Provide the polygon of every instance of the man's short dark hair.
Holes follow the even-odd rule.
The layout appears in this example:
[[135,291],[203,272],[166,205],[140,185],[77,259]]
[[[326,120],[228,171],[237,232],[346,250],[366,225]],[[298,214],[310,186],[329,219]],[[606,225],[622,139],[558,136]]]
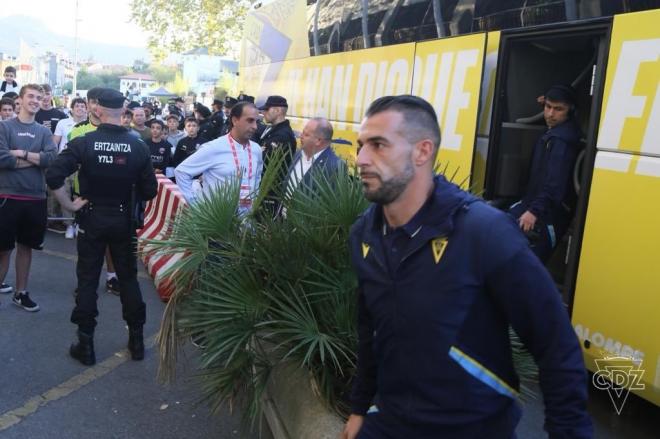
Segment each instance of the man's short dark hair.
[[71,101],[70,108],[72,109],[74,108],[76,104],[82,104],[86,106],[88,106],[87,105],[86,101],[83,98],[77,97]]
[[4,93],[3,98],[6,98],[14,100],[20,96],[15,92],[13,91],[9,92]]
[[133,111],[131,109],[127,108],[126,108],[123,113],[124,116],[128,116],[132,118],[133,116]]
[[546,92],[545,95],[545,99],[550,101],[563,103],[568,105],[573,108],[576,106],[577,100],[577,92],[572,86],[563,84],[552,85]]
[[249,107],[253,108],[257,108],[254,103],[249,102],[245,101],[242,101],[233,106],[230,112],[230,121],[232,117],[233,118],[240,118],[243,114],[244,108]]
[[13,99],[2,97],[4,98],[0,99],[0,107],[7,105],[10,105],[15,111],[15,107],[16,105]]
[[8,66],[4,69],[4,73],[13,73],[15,76],[17,72],[15,67],[11,66]]
[[177,122],[179,121],[179,117],[177,115],[173,114],[169,114],[166,118],[166,121],[170,121],[168,120],[173,119],[177,121]]
[[45,84],[41,84],[41,86],[43,90],[44,93],[52,93],[52,88],[49,84],[43,83]]
[[158,119],[153,119],[149,124],[150,128],[151,127],[156,124],[160,125],[164,130],[165,126],[165,123],[162,121]]
[[184,125],[190,122],[192,122],[198,125],[199,127],[199,122],[196,118],[192,116],[189,116],[184,119]]
[[437,151],[441,141],[441,134],[436,113],[432,105],[422,98],[412,95],[399,95],[397,96],[386,96],[379,98],[372,102],[366,112],[366,117],[370,117],[386,111],[395,111],[401,113],[404,119],[403,135],[409,142],[414,143],[427,138],[431,140]]

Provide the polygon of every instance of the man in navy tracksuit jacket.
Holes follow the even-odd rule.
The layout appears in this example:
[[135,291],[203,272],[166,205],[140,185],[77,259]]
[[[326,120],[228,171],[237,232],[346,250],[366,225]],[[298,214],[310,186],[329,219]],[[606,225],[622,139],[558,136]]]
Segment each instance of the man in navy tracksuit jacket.
[[576,199],[576,195],[572,183],[572,178],[576,160],[579,151],[580,129],[573,116],[576,99],[575,91],[571,86],[555,85],[544,94],[544,116],[548,129],[538,140],[534,147],[530,169],[530,176],[524,196],[520,201],[511,206],[509,214],[517,220],[522,230],[528,234],[533,252],[544,262],[548,260],[557,244],[568,228],[573,215],[572,209]]
[[[545,428],[552,438],[590,438],[593,432],[586,409],[587,379],[579,344],[554,284],[511,217],[492,208],[432,172],[440,137],[434,110],[426,101],[412,96],[382,97],[371,104],[359,135],[358,163],[366,197],[375,203],[354,224],[350,239],[351,251],[359,282],[358,313],[359,346],[357,371],[352,392],[352,414],[343,433],[344,438],[374,439],[379,438],[512,438],[521,413],[518,398],[518,380],[512,362],[508,327],[513,327],[537,362],[546,410]],[[374,401],[379,411],[366,415]]]

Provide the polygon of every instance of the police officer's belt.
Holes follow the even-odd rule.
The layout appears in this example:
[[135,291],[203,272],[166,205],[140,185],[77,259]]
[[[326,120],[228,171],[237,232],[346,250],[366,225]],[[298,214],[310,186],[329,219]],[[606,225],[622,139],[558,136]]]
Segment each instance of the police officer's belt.
[[129,207],[129,203],[127,202],[116,200],[89,200],[87,205],[89,209],[97,208],[108,209],[116,209],[122,211],[128,211]]

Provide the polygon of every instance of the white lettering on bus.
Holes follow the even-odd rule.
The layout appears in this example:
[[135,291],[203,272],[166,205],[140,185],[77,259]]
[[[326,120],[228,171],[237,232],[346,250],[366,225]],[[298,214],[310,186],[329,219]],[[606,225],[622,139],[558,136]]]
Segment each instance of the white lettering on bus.
[[355,96],[354,107],[354,115],[358,118],[355,120],[360,120],[366,109],[373,99],[372,96],[376,73],[376,67],[375,63],[362,63],[360,67],[358,78],[357,88]]
[[305,80],[305,91],[303,97],[303,115],[313,115],[315,110],[315,102],[317,97],[320,68],[316,67],[308,70]]
[[[633,93],[641,64],[645,62],[657,62],[660,56],[660,39],[647,39],[649,40],[626,41],[622,45],[610,91],[609,98],[602,122],[598,145],[599,148],[608,148],[625,146],[629,147],[632,145],[620,145],[626,119],[642,117],[647,97],[634,95]],[[658,127],[660,114],[657,97],[651,114],[654,119],[649,119],[642,144],[642,151],[660,153],[660,131]]]
[[593,334],[589,328],[584,327],[580,324],[576,324],[574,328],[576,334],[581,341],[588,340],[597,348],[603,349],[614,356],[626,357],[631,359],[635,363],[641,363],[644,358],[644,352],[640,350],[636,349],[629,345],[623,344],[622,342],[606,336],[600,332],[593,332]]
[[337,66],[334,80],[332,96],[330,106],[329,118],[335,121],[339,121],[336,128],[341,130],[345,128],[345,122],[347,119],[347,112],[350,88],[352,76],[353,66],[354,65],[350,64],[345,67],[343,65]]
[[463,136],[456,132],[460,111],[469,107],[470,93],[464,92],[464,89],[467,70],[477,65],[478,55],[479,54],[477,49],[458,51],[455,67],[453,74],[451,91],[447,108],[448,110],[443,124],[444,134],[442,142],[442,147],[452,150],[460,150]]

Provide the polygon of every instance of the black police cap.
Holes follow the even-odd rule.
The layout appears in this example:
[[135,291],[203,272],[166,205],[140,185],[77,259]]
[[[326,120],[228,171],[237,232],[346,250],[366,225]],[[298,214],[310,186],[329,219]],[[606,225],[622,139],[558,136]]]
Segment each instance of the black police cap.
[[288,107],[288,105],[287,101],[284,97],[275,95],[271,96],[269,96],[266,101],[265,104],[260,107],[259,110],[266,110],[271,107]]
[[196,111],[204,118],[211,116],[211,112],[209,108],[203,105],[198,103],[195,107],[195,111]]
[[99,95],[104,91],[104,87],[93,87],[87,91],[87,98],[88,100],[92,99],[94,100],[98,100]]
[[98,96],[98,101],[99,105],[106,108],[115,109],[123,108],[125,102],[125,98],[123,94],[116,90],[112,89],[106,88]]
[[132,110],[133,109],[141,106],[139,102],[133,101],[132,101],[128,103],[127,108]]
[[240,94],[238,97],[238,102],[248,102],[254,104],[255,98],[252,96],[244,94]]
[[237,104],[238,102],[239,101],[235,98],[228,96],[226,96],[224,102],[225,107],[230,108]]

